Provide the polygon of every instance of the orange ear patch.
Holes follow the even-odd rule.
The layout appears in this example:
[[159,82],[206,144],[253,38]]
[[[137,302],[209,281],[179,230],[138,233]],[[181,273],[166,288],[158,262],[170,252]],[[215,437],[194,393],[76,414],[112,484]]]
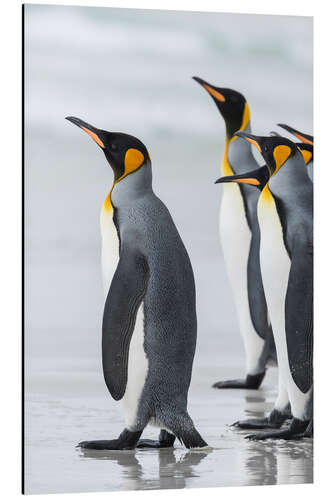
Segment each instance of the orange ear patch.
[[131,173],[136,170],[143,164],[144,160],[144,156],[141,151],[138,150],[134,148],[131,148],[126,151],[124,162],[124,168],[125,166],[123,177]]
[[209,92],[209,94],[217,100],[221,102],[225,102],[226,100],[224,96],[220,93],[208,85],[207,84],[203,84],[204,88]]
[[83,126],[80,127],[95,141],[98,145],[104,149],[105,147],[104,143],[101,140],[97,135],[96,133],[95,133]]
[[277,146],[276,146],[273,152],[273,156],[276,164],[276,170],[280,168],[285,162],[287,160],[291,153],[291,149],[289,146],[285,145],[279,145]]
[[246,101],[243,113],[242,122],[240,130],[243,131],[247,126],[250,120],[250,110],[247,102]]

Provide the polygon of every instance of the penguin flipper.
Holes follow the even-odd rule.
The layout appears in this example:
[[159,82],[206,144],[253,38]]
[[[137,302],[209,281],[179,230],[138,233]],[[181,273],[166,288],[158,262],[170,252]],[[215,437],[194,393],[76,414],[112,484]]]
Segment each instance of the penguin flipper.
[[313,355],[313,251],[312,246],[302,244],[293,250],[285,307],[286,329],[286,338],[287,344],[289,365],[292,377],[298,388],[304,393],[308,392],[312,385],[313,381],[313,369],[312,365]]
[[119,262],[111,284],[105,304],[104,310],[102,332],[102,348],[103,370],[106,384],[114,400],[120,400],[126,391],[129,347],[136,320],[137,311],[145,295],[149,277],[149,269],[148,264],[144,256],[128,245],[124,245],[121,250]]

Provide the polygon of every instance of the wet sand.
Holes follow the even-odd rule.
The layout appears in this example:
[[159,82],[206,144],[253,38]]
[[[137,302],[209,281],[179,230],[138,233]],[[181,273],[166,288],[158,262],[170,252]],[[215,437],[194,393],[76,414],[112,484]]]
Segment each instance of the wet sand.
[[[111,400],[105,388],[101,373],[91,368],[89,361],[74,373],[69,362],[49,360],[40,364],[43,376],[36,374],[37,380],[31,380],[35,388],[39,385],[39,393],[30,395],[26,405],[27,442],[26,447],[26,489],[28,493],[40,493],[187,488],[312,483],[313,479],[313,442],[309,438],[302,441],[284,441],[250,442],[243,438],[248,432],[233,429],[228,425],[240,418],[260,417],[271,408],[275,398],[276,369],[270,369],[261,390],[255,391],[217,390],[210,387],[219,375],[236,376],[242,372],[241,364],[236,362],[235,353],[231,352],[224,364],[224,370],[219,367],[218,356],[213,356],[207,352],[197,357],[190,394],[189,409],[198,429],[210,446],[210,449],[188,451],[177,441],[175,449],[120,451],[84,451],[75,447],[80,440],[95,439],[108,439],[118,436],[122,429],[121,406]],[[156,438],[159,429],[148,427],[144,432],[144,437]],[[52,392],[53,398],[48,397],[47,391]]]

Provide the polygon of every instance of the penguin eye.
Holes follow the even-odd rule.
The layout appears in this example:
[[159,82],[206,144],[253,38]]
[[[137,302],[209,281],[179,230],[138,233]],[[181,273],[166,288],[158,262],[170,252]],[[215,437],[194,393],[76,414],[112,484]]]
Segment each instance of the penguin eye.
[[117,149],[117,148],[116,144],[112,143],[110,147],[112,149],[110,150],[116,151]]

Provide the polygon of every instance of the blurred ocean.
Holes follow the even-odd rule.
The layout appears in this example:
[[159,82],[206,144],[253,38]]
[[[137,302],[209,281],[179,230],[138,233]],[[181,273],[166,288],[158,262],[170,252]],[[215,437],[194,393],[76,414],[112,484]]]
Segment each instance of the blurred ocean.
[[[25,5],[25,197],[26,251],[25,259],[26,295],[26,490],[31,493],[261,484],[312,482],[312,461],[311,444],[256,445],[245,442],[241,434],[229,431],[221,438],[228,424],[249,413],[259,414],[269,408],[275,397],[276,372],[271,370],[261,391],[212,391],[210,384],[223,377],[238,376],[243,373],[243,351],[218,239],[217,226],[221,187],[213,184],[219,175],[225,134],[224,124],[212,100],[191,77],[197,75],[214,84],[239,90],[247,97],[252,113],[253,133],[268,134],[279,121],[312,134],[312,18],[297,17],[138,10],[124,9]],[[186,455],[180,447],[174,452],[142,452],[111,456],[83,456],[73,447],[81,439],[114,437],[122,428],[121,408],[108,396],[101,371],[100,349],[103,302],[99,263],[99,210],[112,183],[112,172],[94,142],[63,118],[68,115],[77,116],[101,128],[129,133],[138,137],[146,144],[152,158],[154,190],[169,208],[190,255],[196,278],[199,333],[190,399],[191,413],[204,437],[215,448],[208,456]],[[154,436],[157,430],[151,429],[145,434]]]

